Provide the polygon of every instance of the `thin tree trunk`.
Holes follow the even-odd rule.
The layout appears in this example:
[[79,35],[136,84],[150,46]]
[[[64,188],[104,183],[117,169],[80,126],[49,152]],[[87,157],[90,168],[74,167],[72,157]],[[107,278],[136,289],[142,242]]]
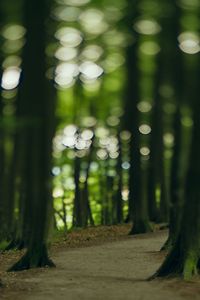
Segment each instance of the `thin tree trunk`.
[[117,164],[118,183],[117,187],[116,198],[116,220],[117,224],[119,224],[123,222],[123,202],[122,197],[123,181],[122,164],[122,145],[120,137],[120,134],[118,134],[119,148],[119,154]]
[[82,221],[81,202],[81,197],[80,182],[79,180],[80,178],[81,162],[79,157],[77,155],[75,159],[74,174],[75,191],[74,200],[73,217],[73,226],[76,227],[81,227],[83,226]]
[[95,137],[93,136],[90,148],[89,150],[89,154],[87,163],[86,176],[84,184],[84,188],[83,189],[84,194],[85,212],[85,217],[84,226],[87,226],[88,224],[89,221],[90,223],[90,225],[94,226],[94,220],[92,214],[89,197],[88,182],[89,177],[90,173],[90,169],[92,161],[93,154],[94,148],[94,141]]

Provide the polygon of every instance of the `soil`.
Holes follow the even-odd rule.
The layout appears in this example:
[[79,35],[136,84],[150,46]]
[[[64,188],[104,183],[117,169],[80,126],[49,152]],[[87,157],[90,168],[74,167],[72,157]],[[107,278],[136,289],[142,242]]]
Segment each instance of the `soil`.
[[163,230],[152,233],[134,236],[127,236],[130,229],[129,225],[117,226],[89,228],[84,230],[78,230],[66,235],[59,236],[53,244],[51,252],[51,256],[57,267],[50,269],[36,269],[15,273],[7,273],[6,269],[24,253],[18,252],[11,252],[1,255],[0,263],[2,272],[0,274],[4,285],[0,289],[0,299],[19,300],[62,300],[66,299],[71,300],[143,300],[181,300],[186,299],[200,300],[200,279],[197,278],[191,282],[184,282],[180,279],[156,280],[150,281],[146,280],[158,269],[166,254],[159,251],[167,237],[167,231]]

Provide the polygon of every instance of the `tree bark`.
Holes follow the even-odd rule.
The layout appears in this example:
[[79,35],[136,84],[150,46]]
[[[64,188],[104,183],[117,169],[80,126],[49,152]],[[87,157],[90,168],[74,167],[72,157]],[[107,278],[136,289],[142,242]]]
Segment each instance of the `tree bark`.
[[133,26],[133,22],[138,15],[138,1],[129,1],[127,11],[127,26],[131,35],[134,39],[133,43],[127,47],[126,57],[127,73],[127,98],[126,102],[125,111],[126,128],[131,132],[130,155],[130,159],[129,188],[129,219],[134,223],[130,234],[142,233],[150,230],[148,214],[146,207],[147,203],[146,204],[147,198],[142,196],[142,181],[141,160],[140,149],[139,122],[139,112],[137,107],[139,100],[139,80],[140,76],[138,68],[138,34],[134,31]]
[[[28,220],[30,235],[28,239],[28,247],[27,251],[20,261],[10,268],[10,271],[17,271],[33,267],[54,266],[48,257],[47,250],[47,243],[49,223],[52,212],[51,169],[52,141],[54,129],[54,98],[50,92],[49,83],[46,78],[45,45],[46,36],[45,27],[45,21],[47,12],[47,8],[45,4],[45,0],[37,0],[31,1],[27,0],[24,4],[25,19],[25,23],[27,31],[26,44],[24,48],[23,63],[23,76],[21,86],[21,93],[20,97],[21,105],[21,110],[20,115],[26,129],[22,132],[24,139],[25,154],[27,159],[25,164],[27,180],[26,199],[26,203],[28,210]],[[38,12],[37,19],[35,15],[36,10]]]

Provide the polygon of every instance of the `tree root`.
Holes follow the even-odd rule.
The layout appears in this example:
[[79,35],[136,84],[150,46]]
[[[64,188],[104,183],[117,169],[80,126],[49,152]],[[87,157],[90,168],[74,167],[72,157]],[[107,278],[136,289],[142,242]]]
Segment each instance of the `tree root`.
[[132,228],[129,234],[130,235],[140,234],[144,233],[151,232],[153,231],[152,227],[148,221],[140,221],[135,223],[134,223]]
[[164,244],[161,248],[160,251],[170,251],[172,249],[173,245],[171,237],[168,237],[168,238]]
[[17,250],[21,250],[25,248],[25,242],[22,240],[12,240],[7,246],[4,250],[4,251]]
[[181,245],[179,238],[176,243],[171,250],[166,258],[164,262],[156,273],[148,279],[151,280],[158,278],[166,277],[168,278],[173,277],[177,277],[177,276],[181,277],[185,280],[189,280],[194,276],[198,274],[198,272],[200,265],[200,258],[197,258],[194,251],[194,254],[191,249],[186,250],[188,254],[189,255],[185,255],[185,253],[182,253],[183,249]]
[[33,268],[56,267],[55,266],[55,265],[51,259],[49,259],[49,258],[46,251],[40,254],[36,253],[32,253],[31,255],[31,252],[27,251],[23,257],[15,264],[10,268],[9,267],[8,272],[14,272],[21,271]]

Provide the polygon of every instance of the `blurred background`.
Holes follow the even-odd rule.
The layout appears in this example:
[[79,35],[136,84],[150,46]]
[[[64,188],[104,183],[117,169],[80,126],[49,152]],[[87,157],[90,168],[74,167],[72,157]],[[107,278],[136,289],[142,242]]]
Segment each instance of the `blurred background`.
[[[53,179],[52,197],[54,213],[54,227],[60,230],[68,230],[73,227],[84,227],[88,225],[109,225],[132,221],[134,193],[140,193],[140,213],[151,222],[168,222],[169,216],[171,193],[182,195],[193,121],[192,114],[193,103],[198,95],[200,38],[199,31],[200,24],[199,20],[200,6],[199,0],[180,0],[176,1],[142,0],[138,1],[124,0],[48,0],[45,15],[45,67],[46,77],[51,87],[47,104],[55,100],[54,131],[51,175]],[[21,219],[24,185],[26,174],[22,176],[21,168],[26,160],[22,148],[18,143],[20,128],[28,125],[19,115],[20,95],[20,85],[23,79],[24,52],[27,30],[24,15],[23,1],[0,0],[0,65],[1,83],[0,118],[0,193],[1,234],[16,231]],[[29,48],[29,58],[24,61],[31,61],[27,72],[32,73],[32,67],[37,61],[35,48]],[[41,10],[31,11],[36,23]],[[36,82],[32,82],[32,88],[40,93]],[[179,181],[174,180],[175,190],[171,190],[173,177]],[[38,33],[35,37],[40,42],[41,37]],[[182,164],[179,169],[177,161]],[[137,184],[134,188],[134,179]]]

